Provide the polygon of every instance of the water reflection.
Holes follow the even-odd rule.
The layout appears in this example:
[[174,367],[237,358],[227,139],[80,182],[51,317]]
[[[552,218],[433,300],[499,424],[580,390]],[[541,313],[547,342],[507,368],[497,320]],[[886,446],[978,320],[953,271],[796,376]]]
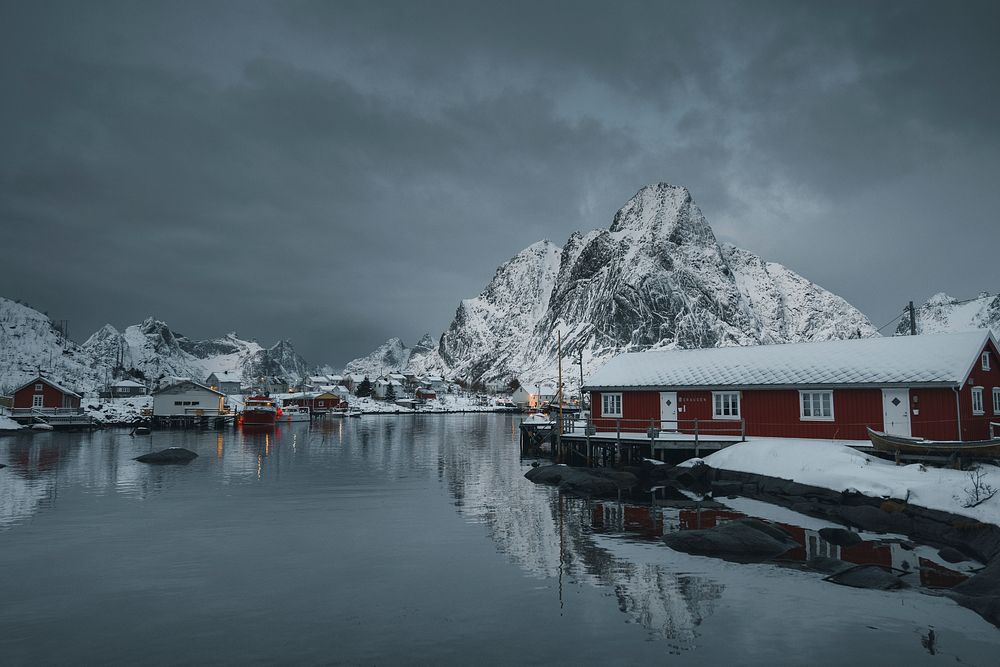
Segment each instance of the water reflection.
[[[374,561],[370,571],[335,571],[340,594],[357,606],[394,571],[400,572],[396,585],[418,586],[427,560],[411,562],[389,550],[376,536],[402,531],[400,516],[427,523],[407,535],[432,545],[439,534],[448,532],[450,540],[472,539],[500,552],[513,571],[533,581],[557,612],[606,625],[607,615],[644,629],[642,636],[655,638],[671,653],[685,653],[707,646],[706,629],[717,617],[730,618],[732,600],[751,602],[758,593],[744,583],[772,570],[747,569],[676,555],[658,541],[665,532],[711,526],[747,514],[738,508],[703,510],[633,503],[592,502],[566,497],[524,479],[515,417],[486,415],[446,416],[416,414],[286,424],[272,430],[158,431],[151,436],[130,438],[127,431],[19,434],[0,439],[0,461],[11,467],[0,471],[0,529],[9,543],[18,544],[18,528],[35,517],[73,515],[81,494],[118,502],[88,505],[96,525],[104,518],[98,512],[117,513],[109,521],[142,522],[137,502],[153,499],[160,512],[202,518],[205,523],[188,535],[204,535],[206,550],[219,526],[229,526],[250,550],[261,541],[289,540],[289,551],[281,555],[300,571],[311,572],[321,563],[336,562],[327,556],[341,540],[371,541],[383,549],[363,557]],[[785,557],[798,562],[817,555],[910,568],[925,586],[935,586],[965,575],[935,560],[934,554],[885,541],[839,548],[819,538],[817,525],[782,522],[801,546]],[[196,450],[201,457],[185,468],[142,465],[131,458],[170,445]],[[463,555],[446,544],[422,558],[450,558],[480,578],[496,574],[462,561]],[[326,597],[301,612],[321,614],[333,604]],[[310,576],[306,582],[290,579],[302,596],[315,585]],[[793,582],[796,587],[825,586],[814,577]],[[591,606],[582,612],[574,607],[583,596]],[[229,565],[204,580],[228,576]],[[388,593],[387,608],[400,601]],[[275,569],[268,577],[287,576]]]

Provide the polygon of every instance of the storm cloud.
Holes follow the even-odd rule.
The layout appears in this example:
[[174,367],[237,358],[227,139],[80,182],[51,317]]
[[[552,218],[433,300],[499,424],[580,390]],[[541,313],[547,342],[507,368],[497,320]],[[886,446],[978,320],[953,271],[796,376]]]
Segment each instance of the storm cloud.
[[562,243],[572,231],[607,226],[616,209],[644,184],[661,181],[688,186],[720,237],[780,262],[844,297],[882,325],[906,303],[945,290],[960,298],[998,289],[998,139],[1000,11],[994,3],[715,3],[449,2],[5,3],[0,22],[0,295],[19,298],[70,322],[71,334],[80,339],[107,321],[121,327],[153,314],[189,336],[207,337],[233,330],[265,342],[288,337],[312,363],[340,364],[396,334],[408,341],[445,329],[460,299],[476,295],[500,263],[541,237]]

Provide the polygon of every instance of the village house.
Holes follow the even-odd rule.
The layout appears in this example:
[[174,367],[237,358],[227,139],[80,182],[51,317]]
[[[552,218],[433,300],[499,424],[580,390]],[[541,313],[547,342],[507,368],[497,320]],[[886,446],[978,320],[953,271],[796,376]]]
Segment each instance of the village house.
[[363,381],[366,375],[360,374],[356,374],[344,373],[341,384],[346,387],[351,393],[356,393],[358,387]]
[[427,401],[428,400],[433,400],[437,398],[437,394],[434,389],[429,388],[425,387],[418,387],[415,391],[414,395],[417,400]]
[[591,392],[593,420],[598,431],[643,431],[654,425],[661,430],[757,436],[859,440],[867,438],[866,427],[893,434],[939,440],[975,440],[990,437],[990,422],[1000,422],[1000,361],[996,342],[987,330],[966,332],[775,345],[626,353],[614,358],[592,375],[585,389]]
[[124,379],[116,382],[110,385],[110,392],[112,397],[128,397],[145,395],[149,392],[144,384],[132,380]]
[[225,395],[219,391],[187,379],[183,379],[171,384],[161,384],[160,388],[153,392],[153,417],[206,416],[223,414],[227,412],[225,405]]
[[392,386],[393,399],[402,398],[404,394],[404,387],[402,382],[391,377],[393,376],[387,376],[377,379],[373,384],[374,396],[378,399],[385,399],[389,393],[389,387]]
[[512,393],[511,400],[519,409],[537,409],[546,404],[556,399],[557,389],[555,384],[541,383],[543,384],[531,384],[520,382],[518,388]]
[[13,392],[13,409],[15,414],[20,411],[64,412],[79,411],[81,406],[81,395],[61,385],[50,379],[37,375],[33,380],[22,385]]
[[209,375],[205,382],[206,386],[227,395],[241,394],[241,375],[231,371],[218,371]]

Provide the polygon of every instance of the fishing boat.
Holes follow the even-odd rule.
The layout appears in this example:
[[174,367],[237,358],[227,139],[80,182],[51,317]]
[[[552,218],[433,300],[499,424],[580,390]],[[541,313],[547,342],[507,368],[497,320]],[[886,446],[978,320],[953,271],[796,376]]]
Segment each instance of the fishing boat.
[[286,405],[281,408],[280,414],[276,420],[281,423],[290,422],[308,422],[312,419],[309,406],[295,405]]
[[276,422],[279,411],[275,404],[274,400],[265,395],[255,395],[245,399],[242,415],[242,424],[245,426],[273,426]]
[[359,408],[350,408],[346,411],[345,416],[350,417],[361,417],[363,413]]
[[895,454],[909,454],[945,456],[956,455],[963,457],[988,458],[1000,458],[1000,438],[976,441],[938,441],[892,435],[867,428],[868,434],[875,450]]

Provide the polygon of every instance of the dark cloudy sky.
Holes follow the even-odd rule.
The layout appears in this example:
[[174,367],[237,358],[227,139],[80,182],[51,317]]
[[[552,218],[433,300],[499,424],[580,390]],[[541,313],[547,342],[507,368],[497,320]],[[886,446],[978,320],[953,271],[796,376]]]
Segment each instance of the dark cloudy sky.
[[1000,289],[1000,3],[992,2],[430,2],[51,2],[2,0],[0,9],[0,292],[70,321],[70,333],[80,341],[106,321],[123,328],[152,314],[191,337],[211,337],[234,329],[265,344],[287,336],[310,362],[341,364],[396,334],[408,341],[446,328],[460,299],[477,295],[500,263],[540,237],[563,243],[572,230],[607,226],[616,210],[644,184],[661,181],[688,186],[719,237],[782,263],[851,301],[881,326],[905,304],[943,290],[962,298]]

